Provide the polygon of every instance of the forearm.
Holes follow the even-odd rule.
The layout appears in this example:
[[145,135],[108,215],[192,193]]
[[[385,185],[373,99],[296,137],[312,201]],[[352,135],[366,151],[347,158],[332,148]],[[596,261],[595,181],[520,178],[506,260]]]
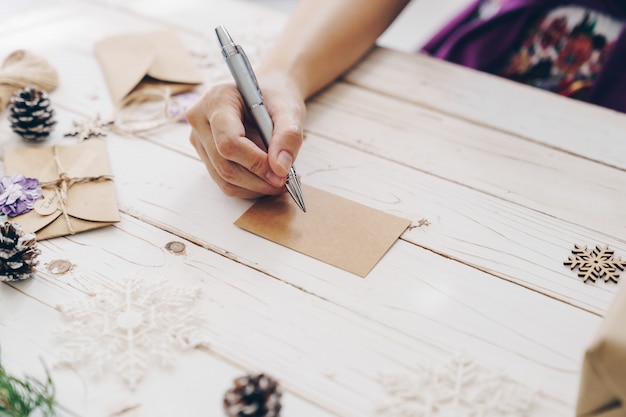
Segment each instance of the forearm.
[[291,16],[284,30],[266,57],[260,72],[266,74],[278,72],[288,74],[295,84],[304,100],[331,82],[353,65],[372,47],[376,40],[409,2],[409,0],[301,0]]

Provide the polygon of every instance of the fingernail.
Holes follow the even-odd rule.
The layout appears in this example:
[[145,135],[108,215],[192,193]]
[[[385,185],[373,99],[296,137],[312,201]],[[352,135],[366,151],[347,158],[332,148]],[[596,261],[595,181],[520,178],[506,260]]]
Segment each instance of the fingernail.
[[280,187],[284,185],[285,179],[275,174],[275,173],[271,171],[266,174],[266,178],[269,183],[276,187]]
[[293,164],[293,158],[289,152],[285,151],[281,151],[278,156],[277,162],[285,171],[289,171],[291,167]]

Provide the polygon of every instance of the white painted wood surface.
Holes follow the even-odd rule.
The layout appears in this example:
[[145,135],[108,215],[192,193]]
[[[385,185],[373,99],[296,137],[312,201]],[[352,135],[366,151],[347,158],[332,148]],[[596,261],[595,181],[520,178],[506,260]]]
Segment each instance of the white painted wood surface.
[[[173,369],[153,368],[136,391],[130,392],[113,373],[91,379],[80,369],[52,368],[62,416],[222,416],[220,399],[234,377],[253,370],[269,372],[285,386],[284,416],[370,416],[385,394],[376,378],[380,373],[405,371],[424,358],[436,360],[458,351],[465,351],[485,367],[506,372],[511,378],[540,391],[530,416],[571,416],[575,405],[583,353],[614,296],[617,286],[601,283],[585,285],[563,263],[574,244],[608,244],[619,255],[626,254],[625,185],[623,138],[626,116],[561,98],[424,57],[411,56],[376,49],[346,77],[310,101],[305,140],[297,165],[303,182],[412,220],[416,227],[406,232],[365,280],[244,232],[232,224],[252,203],[222,196],[188,142],[189,126],[180,123],[136,136],[109,134],[106,139],[123,219],[112,227],[43,242],[39,273],[29,282],[0,285],[0,345],[3,363],[11,373],[42,375],[40,359],[54,364],[60,347],[52,331],[63,323],[59,306],[88,296],[83,283],[119,280],[135,272],[149,279],[165,276],[172,285],[202,288],[201,310],[206,316],[210,347],[177,355]],[[227,75],[211,33],[215,25],[224,23],[257,61],[286,18],[250,4],[232,1],[185,0],[175,1],[32,1],[0,24],[0,57],[22,47],[48,58],[59,71],[61,85],[51,96],[60,123],[49,143],[73,143],[62,135],[76,118],[114,113],[93,49],[93,43],[106,35],[166,28],[176,31],[197,62],[205,82],[199,91]],[[45,266],[55,259],[69,259],[75,269],[62,276],[50,274]],[[20,144],[4,117],[0,123],[0,142],[4,147]],[[170,241],[185,242],[186,255],[175,256],[163,248]]]
[[622,169],[626,169],[626,146],[623,139],[626,128],[626,117],[621,113],[607,110],[598,106],[579,102],[512,81],[505,81],[493,75],[467,69],[454,64],[433,60],[426,56],[402,54],[383,49],[374,50],[371,57],[346,76],[346,80],[384,94],[402,98],[428,108],[498,130],[557,149]]

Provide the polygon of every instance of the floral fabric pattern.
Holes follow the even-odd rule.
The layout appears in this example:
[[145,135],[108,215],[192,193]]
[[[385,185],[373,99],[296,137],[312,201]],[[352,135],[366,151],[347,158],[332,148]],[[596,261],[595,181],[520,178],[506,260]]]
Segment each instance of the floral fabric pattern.
[[503,67],[496,71],[498,75],[573,98],[584,99],[592,86],[606,59],[624,27],[624,21],[618,20],[606,15],[576,6],[565,6],[554,9],[533,25],[527,35]]

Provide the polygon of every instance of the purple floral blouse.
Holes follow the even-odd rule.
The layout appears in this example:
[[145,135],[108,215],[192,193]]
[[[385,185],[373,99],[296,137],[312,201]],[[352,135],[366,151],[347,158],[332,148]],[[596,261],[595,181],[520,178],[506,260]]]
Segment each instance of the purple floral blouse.
[[626,0],[611,1],[583,0],[565,2],[552,0],[482,0],[475,2],[455,19],[424,46],[422,51],[434,56],[570,97],[586,101],[626,113],[626,18]]

